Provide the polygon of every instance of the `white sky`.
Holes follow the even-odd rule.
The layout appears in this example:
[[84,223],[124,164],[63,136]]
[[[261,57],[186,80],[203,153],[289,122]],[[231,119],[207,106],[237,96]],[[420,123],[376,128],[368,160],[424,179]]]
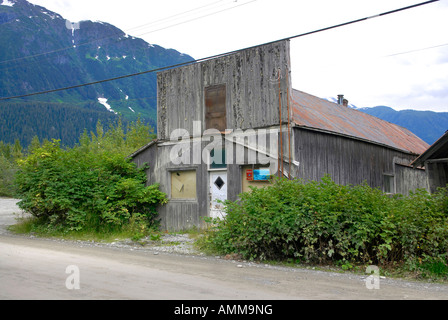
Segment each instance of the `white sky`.
[[[397,110],[408,109],[442,111],[448,113],[448,0],[442,1],[324,32],[291,40],[292,79],[294,88],[324,98],[335,97],[339,94],[344,94],[351,104],[361,107],[371,107],[384,104]],[[72,22],[83,20],[104,21],[112,24],[129,34],[166,48],[172,48],[198,59],[260,44],[366,17],[423,2],[424,0],[208,0],[162,0],[29,0],[61,15]]]

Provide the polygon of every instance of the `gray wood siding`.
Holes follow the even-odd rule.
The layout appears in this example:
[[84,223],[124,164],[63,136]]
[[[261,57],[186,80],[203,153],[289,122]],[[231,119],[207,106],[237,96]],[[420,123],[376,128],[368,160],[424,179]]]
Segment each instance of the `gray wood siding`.
[[446,187],[448,183],[448,162],[433,162],[429,161],[424,164],[428,173],[428,181],[430,188],[430,192],[432,193],[436,192],[438,187]]
[[402,194],[404,195],[408,195],[410,191],[414,191],[417,189],[424,189],[428,190],[428,185],[427,176],[425,170],[419,169],[415,169],[411,167],[398,164],[395,164],[395,173],[396,193]]
[[413,160],[414,156],[381,146],[340,136],[309,130],[294,128],[295,158],[300,164],[297,174],[297,178],[317,181],[321,179],[325,174],[329,174],[336,183],[346,185],[350,184],[355,185],[363,183],[365,180],[371,187],[378,187],[383,191],[384,181],[383,174],[390,174],[394,175],[394,159],[402,159],[405,161],[409,161]]
[[[226,99],[227,129],[261,128],[279,124],[279,94],[281,98],[282,110],[282,118],[285,123],[288,119],[287,108],[287,91],[291,92],[289,41],[283,41],[246,50],[222,57],[158,73],[158,140],[168,140],[172,131],[179,128],[186,129],[192,136],[193,132],[193,121],[199,121],[203,123],[202,131],[204,131],[205,116],[204,111],[204,88],[213,85],[225,84],[227,90]],[[278,73],[280,69],[280,79]]]

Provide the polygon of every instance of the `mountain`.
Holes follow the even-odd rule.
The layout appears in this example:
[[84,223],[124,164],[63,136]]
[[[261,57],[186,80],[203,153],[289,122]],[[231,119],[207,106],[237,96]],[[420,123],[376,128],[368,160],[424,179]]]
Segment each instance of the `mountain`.
[[[150,70],[190,61],[194,58],[172,49],[166,49],[131,36],[110,24],[103,22],[82,21],[78,23],[72,23],[64,19],[61,15],[23,0],[0,0],[0,98],[70,87]],[[0,141],[11,142],[18,136],[23,146],[31,142],[30,135],[36,134],[41,138],[64,138],[63,143],[69,145],[76,142],[78,132],[94,129],[97,121],[109,122],[120,116],[126,120],[134,120],[138,117],[155,127],[156,123],[156,72],[103,83],[35,96],[0,101]],[[42,121],[43,111],[50,121]]]
[[413,110],[407,110],[397,111],[389,107],[383,106],[379,106],[371,108],[360,108],[358,110],[395,124],[405,127],[426,142],[431,145],[445,133],[448,129],[448,112],[419,111]]

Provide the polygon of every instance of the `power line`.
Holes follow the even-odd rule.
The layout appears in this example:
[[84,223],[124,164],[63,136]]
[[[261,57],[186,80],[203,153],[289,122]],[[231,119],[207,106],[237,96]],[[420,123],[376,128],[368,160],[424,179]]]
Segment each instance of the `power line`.
[[205,15],[190,19],[190,20],[185,21],[172,25],[165,27],[160,28],[156,30],[151,31],[139,34],[138,36],[140,36],[155,32],[156,32],[170,28],[174,26],[177,26],[182,24],[187,23],[194,21],[213,15],[220,13],[237,8],[238,7],[244,6],[257,1],[259,0],[253,0],[233,7],[228,8],[215,12]]
[[408,54],[418,52],[441,47],[448,46],[448,43],[444,43],[446,44],[443,44],[427,47],[411,50],[408,51],[391,54],[390,54],[384,57],[392,57],[400,55]]
[[[117,36],[123,36],[123,32],[118,32],[106,37],[96,39],[86,42],[81,43],[67,47],[23,57],[7,60],[0,61],[0,64],[14,62],[47,55],[73,49],[96,42],[105,40],[113,38]],[[142,25],[125,30],[125,36],[130,30],[139,29],[151,25],[156,25],[161,23],[161,22],[173,20],[174,18],[185,15],[185,18],[199,10],[216,5],[217,4],[225,0],[220,0],[210,4],[185,11],[181,13],[164,18]],[[173,24],[154,30],[146,32],[140,34],[136,34],[136,37],[156,32],[187,23],[203,18],[220,13],[225,11],[234,9],[247,4],[254,2],[259,0],[253,0],[249,2],[237,5],[218,11],[209,13],[186,21],[180,22]],[[134,38],[134,35],[126,38],[128,40]],[[219,9],[217,7],[211,9]],[[223,6],[222,3],[219,7]]]
[[258,46],[267,45],[282,41],[290,40],[326,31],[361,22],[371,19],[381,17],[403,11],[440,1],[441,0],[432,0],[401,8],[371,16],[346,22],[339,24],[292,36],[258,45],[232,51],[203,58],[169,66],[158,68],[136,73],[121,76],[97,81],[77,85],[61,88],[37,92],[22,95],[0,98],[1,101],[12,99],[21,98],[51,93],[73,89],[113,81],[146,74],[151,73],[158,72],[191,64],[199,63],[208,60],[222,57],[258,47]]
[[218,3],[223,2],[223,0],[219,0],[210,4],[193,9],[177,14],[164,18],[135,27],[129,29],[126,31],[143,28],[149,26],[163,22],[166,20],[171,20],[174,18],[185,15],[185,14],[189,14],[195,11],[209,7]]
[[337,28],[365,21],[371,19],[381,17],[392,14],[407,10],[425,5],[436,2],[441,1],[439,0],[432,0],[424,2],[405,7],[400,8],[379,14],[359,19],[339,24],[309,32],[298,35],[283,39],[281,40],[287,40],[305,36],[326,31]]

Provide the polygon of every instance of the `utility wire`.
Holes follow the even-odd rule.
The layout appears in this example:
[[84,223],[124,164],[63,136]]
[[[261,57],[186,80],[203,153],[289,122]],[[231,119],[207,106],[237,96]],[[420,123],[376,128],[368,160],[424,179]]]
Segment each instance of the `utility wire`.
[[442,44],[428,47],[411,50],[403,52],[398,53],[390,54],[384,57],[392,57],[400,55],[408,54],[418,52],[441,47],[448,46],[448,43],[444,43],[446,44]]
[[253,46],[207,57],[173,65],[149,70],[145,71],[121,76],[97,81],[61,88],[37,92],[22,95],[0,98],[0,101],[12,99],[21,98],[63,91],[108,82],[151,73],[158,72],[178,67],[202,62],[208,60],[222,57],[237,53],[264,45],[272,44],[277,42],[289,40],[314,34],[349,25],[365,21],[371,19],[381,17],[403,11],[440,1],[441,0],[432,0],[401,8],[371,16],[347,22],[316,30],[265,43],[260,45]]
[[191,13],[195,11],[209,7],[216,4],[224,1],[225,0],[220,0],[210,4],[193,9],[177,14],[164,18],[151,22],[135,27],[128,29],[127,31],[144,28],[148,26],[156,25],[164,22],[168,20],[175,20],[180,16]]
[[223,9],[219,11],[213,12],[209,14],[190,19],[190,20],[185,21],[175,24],[164,27],[151,31],[142,33],[137,36],[140,36],[145,35],[151,33],[156,32],[170,28],[176,26],[186,23],[188,23],[197,20],[202,19],[202,18],[217,14],[230,10],[234,9],[238,7],[244,6],[257,1],[259,0],[254,0],[232,7]]
[[[220,0],[210,4],[193,9],[171,16],[143,25],[126,30],[126,34],[121,31],[108,36],[89,41],[50,51],[29,56],[22,57],[8,60],[0,61],[0,70],[4,72],[7,70],[17,69],[24,65],[17,65],[6,67],[1,67],[2,64],[21,61],[22,60],[46,56],[44,59],[49,59],[48,55],[68,50],[78,49],[79,47],[100,41],[104,41],[119,36],[119,39],[115,42],[121,41],[125,41],[160,31],[187,23],[221,13],[222,12],[230,10],[258,1],[259,0],[254,0],[218,11],[216,11],[187,20],[171,24],[157,29],[132,36],[128,35],[129,30],[136,29],[153,24],[157,25],[166,20],[169,21],[179,19],[177,17],[186,15],[184,19],[193,14],[197,11],[211,6],[215,6],[213,10],[217,9],[227,3],[221,4],[217,7],[215,5],[226,0]],[[28,65],[38,62],[42,59],[27,62]]]
[[441,1],[439,0],[432,0],[424,2],[405,7],[393,10],[379,14],[359,19],[339,24],[329,27],[324,28],[309,32],[283,39],[281,40],[287,40],[305,36],[326,31],[337,28],[357,23],[365,21],[371,19],[381,17],[392,14],[407,10],[425,5],[436,2]]
[[[157,25],[165,21],[180,19],[178,17],[186,15],[186,16],[181,18],[186,18],[197,11],[217,4],[225,0],[220,0],[210,4],[193,9],[171,16],[164,18],[142,25],[118,32],[105,37],[96,39],[86,42],[81,43],[67,47],[23,57],[7,60],[0,61],[0,64],[8,63],[43,56],[50,54],[64,51],[76,48],[96,42],[114,38],[118,36],[123,37],[123,31],[125,36],[131,30],[143,28],[147,26],[153,25]],[[203,18],[220,13],[225,11],[234,9],[247,4],[257,1],[258,0],[253,0],[248,3],[246,3],[230,7],[223,10],[213,12],[185,21],[180,22],[163,27],[159,29],[154,30],[145,32],[141,34],[137,34],[134,36],[129,36],[125,38],[126,40],[152,33],[166,29],[186,23]],[[225,3],[218,6],[221,8]],[[217,7],[211,9],[219,9]]]

